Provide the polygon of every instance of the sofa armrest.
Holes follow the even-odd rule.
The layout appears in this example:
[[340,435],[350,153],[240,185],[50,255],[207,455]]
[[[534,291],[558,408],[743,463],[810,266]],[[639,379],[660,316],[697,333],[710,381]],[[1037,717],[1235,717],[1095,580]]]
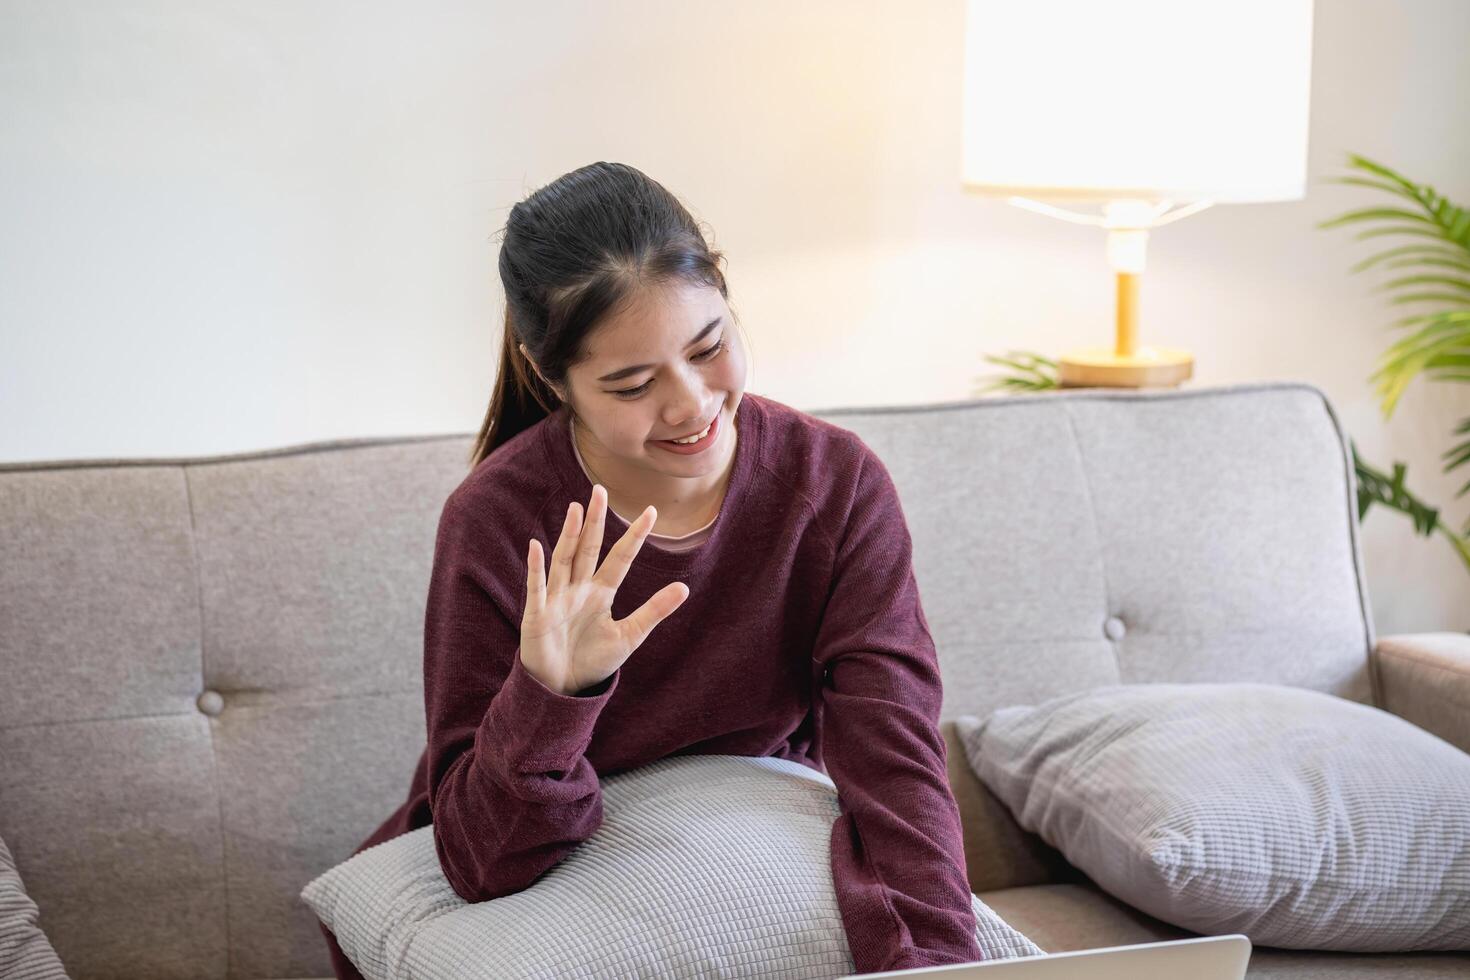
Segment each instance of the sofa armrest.
[[1470,635],[1452,632],[1391,635],[1379,638],[1374,649],[1384,708],[1470,753]]

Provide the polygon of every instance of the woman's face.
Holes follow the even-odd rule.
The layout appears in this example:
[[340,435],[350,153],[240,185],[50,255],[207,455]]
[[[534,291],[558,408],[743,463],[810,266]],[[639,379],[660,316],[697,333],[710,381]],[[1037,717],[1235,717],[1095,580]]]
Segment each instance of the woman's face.
[[[569,397],[584,430],[580,444],[585,458],[652,474],[687,478],[718,477],[733,455],[732,423],[743,394],[746,376],[745,352],[728,305],[716,287],[673,283],[644,290],[623,310],[599,324],[585,340],[581,359],[568,370]],[[663,440],[695,434],[717,419],[702,451],[689,454],[673,451]]]

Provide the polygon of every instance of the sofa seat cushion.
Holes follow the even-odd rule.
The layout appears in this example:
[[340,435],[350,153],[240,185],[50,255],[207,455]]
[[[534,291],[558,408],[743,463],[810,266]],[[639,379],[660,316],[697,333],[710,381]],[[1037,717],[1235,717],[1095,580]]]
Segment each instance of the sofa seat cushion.
[[[1050,953],[1192,938],[1196,934],[1153,918],[1113,898],[1089,882],[1011,888],[978,893],[977,897],[1011,926]],[[1252,951],[1247,976],[1251,980],[1352,980],[1356,978],[1391,978],[1397,980],[1445,980],[1470,976],[1470,953],[1352,953],[1288,950],[1256,945]]]

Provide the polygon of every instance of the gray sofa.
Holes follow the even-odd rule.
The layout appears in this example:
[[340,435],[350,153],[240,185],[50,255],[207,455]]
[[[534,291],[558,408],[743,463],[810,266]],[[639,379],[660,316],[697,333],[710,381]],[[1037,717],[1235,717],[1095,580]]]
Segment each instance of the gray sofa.
[[[424,739],[420,633],[437,520],[443,500],[465,475],[471,435],[353,440],[212,458],[99,460],[0,465],[0,828],[44,930],[73,978],[327,977],[331,972],[321,932],[298,896],[303,884],[346,857],[404,797]],[[943,666],[951,780],[964,815],[970,882],[985,901],[1048,951],[1088,948],[1184,935],[1107,897],[1038,839],[1023,833],[965,767],[952,718],[1117,681],[1262,681],[1309,687],[1384,706],[1470,748],[1470,650],[1462,634],[1424,634],[1374,640],[1356,534],[1353,473],[1343,434],[1324,395],[1308,384],[1271,383],[1166,391],[1072,390],[943,404],[816,412],[860,434],[890,467],[914,537],[916,572]],[[1470,954],[1354,955],[1256,949],[1252,977],[1470,976]]]

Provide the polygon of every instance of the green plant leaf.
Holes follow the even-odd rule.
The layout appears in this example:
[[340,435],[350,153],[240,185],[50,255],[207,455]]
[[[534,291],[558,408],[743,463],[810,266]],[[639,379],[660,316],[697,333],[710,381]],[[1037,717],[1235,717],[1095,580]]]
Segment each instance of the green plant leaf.
[[1037,391],[1056,388],[1060,386],[1055,374],[1056,361],[1034,352],[1012,350],[1003,355],[983,355],[987,362],[1010,368],[1018,374],[999,376],[989,384],[977,389],[980,394],[998,390]]
[[1386,357],[1439,342],[1445,339],[1463,339],[1470,335],[1470,318],[1462,319],[1453,319],[1446,317],[1440,322],[1431,323],[1421,328],[1415,333],[1397,341],[1389,347],[1383,356]]
[[[1440,457],[1447,460],[1444,469],[1444,473],[1449,473],[1470,461],[1470,437],[1453,446]],[[1454,431],[1459,435],[1465,435],[1470,434],[1470,416],[1461,421]],[[1470,493],[1470,481],[1459,488],[1455,495],[1457,499]],[[1470,536],[1470,518],[1466,519],[1465,532]]]
[[[1389,417],[1411,381],[1420,375],[1437,382],[1470,382],[1470,277],[1432,273],[1435,268],[1470,274],[1470,213],[1428,186],[1415,183],[1394,170],[1356,154],[1348,154],[1349,167],[1368,173],[1372,179],[1350,176],[1329,180],[1388,193],[1421,208],[1424,213],[1392,207],[1362,208],[1317,225],[1322,228],[1369,222],[1375,226],[1355,233],[1355,240],[1397,235],[1436,239],[1430,244],[1414,244],[1388,249],[1355,264],[1350,272],[1357,273],[1381,264],[1384,269],[1409,269],[1414,274],[1397,277],[1379,287],[1380,291],[1397,292],[1389,304],[1444,303],[1450,308],[1396,318],[1392,328],[1413,328],[1412,333],[1388,347],[1370,379],[1379,395],[1384,416]],[[1438,511],[1412,496],[1405,487],[1406,466],[1396,461],[1392,477],[1374,469],[1359,457],[1355,443],[1353,450],[1360,520],[1374,502],[1409,515],[1418,534],[1443,534],[1470,572],[1470,519],[1461,534],[1450,529],[1440,520]],[[1443,455],[1446,472],[1470,463],[1470,440],[1464,438]],[[1461,422],[1456,434],[1470,437],[1469,417]],[[1405,292],[1417,287],[1431,287],[1427,292]],[[1470,492],[1469,481],[1456,494]]]
[[1316,226],[1322,230],[1353,222],[1363,221],[1401,219],[1422,223],[1431,226],[1436,224],[1431,217],[1407,210],[1394,208],[1367,208],[1349,212],[1337,217],[1320,223]]
[[[1464,261],[1467,268],[1470,268],[1470,260],[1453,249],[1442,245],[1411,244],[1387,250],[1355,264],[1350,270],[1355,273],[1360,272],[1382,261],[1401,256],[1422,255],[1428,258],[1441,258],[1458,262]],[[1409,264],[1413,261],[1405,259],[1405,264]]]
[[1447,201],[1442,201],[1434,210],[1435,219],[1446,229],[1450,239],[1459,242],[1465,240],[1470,230],[1470,213]]
[[1349,165],[1381,176],[1412,194],[1419,194],[1420,186],[1382,164],[1375,163],[1367,158],[1357,154],[1349,154]]
[[[1350,164],[1375,175],[1388,177],[1389,183],[1385,184],[1377,181],[1359,181],[1379,190],[1384,190],[1418,204],[1425,214],[1397,209],[1377,209],[1384,212],[1378,220],[1390,218],[1410,220],[1416,222],[1428,221],[1440,230],[1434,235],[1470,251],[1470,213],[1438,193],[1429,185],[1418,185],[1387,168],[1355,155],[1349,155]],[[1369,208],[1343,215],[1327,223],[1329,225],[1366,219],[1375,209]],[[1399,228],[1395,230],[1378,230],[1382,234],[1412,233],[1406,229]],[[1355,178],[1343,178],[1343,182],[1353,182]]]
[[1441,456],[1448,461],[1443,471],[1449,472],[1470,461],[1470,441],[1466,441],[1454,447]]
[[1436,226],[1431,225],[1426,227],[1416,226],[1390,226],[1375,228],[1360,232],[1354,236],[1355,240],[1362,240],[1373,237],[1398,234],[1432,238],[1438,240],[1444,240],[1444,233]]
[[1463,350],[1470,350],[1463,335],[1451,333],[1432,336],[1415,335],[1398,342],[1383,352],[1382,361],[1395,361],[1407,359],[1428,360],[1437,354],[1453,353]]
[[1470,280],[1461,279],[1449,276],[1431,275],[1415,275],[1396,278],[1380,285],[1379,290],[1389,290],[1417,284],[1441,284],[1466,291],[1467,295],[1464,300],[1470,303]]
[[1377,390],[1381,399],[1384,417],[1388,419],[1406,387],[1419,372],[1434,366],[1436,357],[1453,356],[1470,349],[1470,323],[1448,322],[1431,324],[1391,345],[1382,355],[1379,368],[1369,377],[1370,382],[1377,382]]
[[1401,318],[1392,323],[1392,328],[1399,328],[1426,321],[1470,322],[1470,311],[1442,311],[1434,313],[1414,315]]
[[1029,380],[1018,378],[1004,378],[982,387],[978,390],[983,393],[998,390],[1038,391],[1057,387],[1043,380]]
[[1420,266],[1435,266],[1470,272],[1470,261],[1449,257],[1426,257],[1404,257],[1384,264],[1384,268],[1396,268]]
[[1453,294],[1427,293],[1414,293],[1398,296],[1389,301],[1391,305],[1399,305],[1411,302],[1444,302],[1458,305],[1466,302],[1466,298]]
[[1038,373],[1038,368],[1035,362],[1028,363],[1020,358],[987,355],[985,359],[989,362],[1014,368],[1023,372]]
[[1057,362],[1039,353],[1030,351],[1018,350],[1008,350],[1006,356],[1012,358],[1046,366],[1055,367]]
[[1414,193],[1400,186],[1358,177],[1330,177],[1322,178],[1320,182],[1362,186],[1380,190],[1401,196],[1417,203],[1421,203],[1421,199]]
[[1417,533],[1427,536],[1433,532],[1438,522],[1438,510],[1427,505],[1412,495],[1405,487],[1406,465],[1396,460],[1391,477],[1374,468],[1362,460],[1354,443],[1352,449],[1358,488],[1357,498],[1358,518],[1361,523],[1372,504],[1376,503],[1409,516]]

